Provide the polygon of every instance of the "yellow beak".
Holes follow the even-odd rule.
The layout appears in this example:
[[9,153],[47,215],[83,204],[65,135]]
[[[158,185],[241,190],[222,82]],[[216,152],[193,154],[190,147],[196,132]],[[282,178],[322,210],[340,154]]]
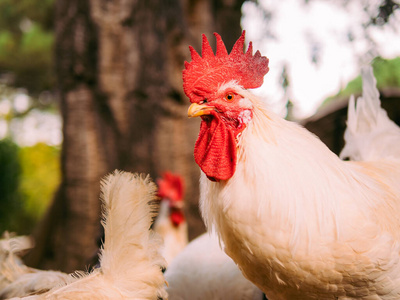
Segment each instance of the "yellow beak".
[[196,103],[192,103],[194,104],[191,104],[188,110],[188,116],[189,118],[193,117],[197,117],[202,115],[206,115],[210,113],[214,108],[211,106],[210,106],[203,104],[200,105]]

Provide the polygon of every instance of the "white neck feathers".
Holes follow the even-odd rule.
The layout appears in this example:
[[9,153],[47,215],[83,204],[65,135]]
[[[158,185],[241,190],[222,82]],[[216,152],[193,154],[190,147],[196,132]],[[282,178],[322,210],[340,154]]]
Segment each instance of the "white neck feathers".
[[[214,227],[220,232],[224,222],[231,222],[234,217],[239,222],[247,222],[246,218],[268,219],[268,225],[279,228],[285,228],[289,231],[303,231],[303,236],[321,236],[328,233],[330,237],[338,238],[342,235],[341,228],[346,225],[351,214],[359,214],[361,218],[369,212],[368,207],[376,205],[374,201],[381,188],[378,182],[366,174],[362,165],[342,161],[333,153],[314,135],[295,123],[289,122],[272,113],[266,111],[257,100],[251,99],[254,105],[253,118],[241,135],[238,145],[238,161],[236,171],[233,177],[227,181],[217,183],[211,182],[203,175],[201,181],[201,207],[203,218],[207,226]],[[298,232],[292,232],[292,245],[297,243]],[[362,195],[367,190],[370,195]],[[361,204],[356,199],[363,199]]]

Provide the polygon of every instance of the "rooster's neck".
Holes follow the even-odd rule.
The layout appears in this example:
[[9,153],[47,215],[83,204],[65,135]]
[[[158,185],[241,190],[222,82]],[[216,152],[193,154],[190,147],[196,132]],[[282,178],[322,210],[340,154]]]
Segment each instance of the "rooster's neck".
[[[346,169],[342,161],[325,146],[320,140],[303,128],[296,124],[282,119],[278,116],[268,112],[260,106],[255,105],[253,120],[243,132],[238,141],[238,161],[235,173],[231,179],[217,183],[213,183],[206,180],[201,184],[204,186],[202,198],[204,202],[203,207],[203,214],[210,225],[221,219],[217,214],[220,212],[224,213],[234,207],[238,208],[251,215],[251,218],[272,218],[286,227],[289,220],[294,220],[302,227],[309,214],[318,218],[325,218],[335,207],[335,201],[329,202],[331,196],[327,195],[327,187],[340,186],[342,172],[347,176]],[[239,218],[246,218],[245,212]],[[294,214],[295,219],[287,214]]]
[[[201,208],[203,217],[208,227],[216,227],[216,232],[226,231],[227,238],[233,232],[242,232],[241,240],[246,235],[243,231],[262,226],[266,239],[270,242],[282,243],[295,251],[302,247],[307,251],[312,239],[329,236],[333,239],[338,238],[349,219],[355,218],[354,210],[362,214],[364,209],[357,207],[364,205],[366,211],[369,204],[373,205],[373,196],[362,204],[348,199],[359,199],[366,198],[362,194],[366,186],[374,185],[358,165],[342,161],[333,153],[315,136],[297,124],[285,120],[256,106],[254,110],[253,120],[243,132],[238,143],[238,161],[235,173],[231,179],[217,183],[211,182],[205,178],[201,180]],[[233,226],[243,225],[238,229]],[[246,229],[243,224],[248,224]]]

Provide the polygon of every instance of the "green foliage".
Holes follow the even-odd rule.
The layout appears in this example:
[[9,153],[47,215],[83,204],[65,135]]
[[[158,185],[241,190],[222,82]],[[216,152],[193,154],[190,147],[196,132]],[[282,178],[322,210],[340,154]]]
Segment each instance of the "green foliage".
[[30,147],[20,148],[9,139],[0,140],[0,233],[6,230],[23,234],[28,234],[32,232],[32,229],[42,216],[53,198],[54,193],[60,182],[59,153],[59,149],[44,144],[40,144]]
[[36,95],[45,90],[51,89],[54,84],[53,63],[53,47],[54,43],[53,24],[52,18],[53,12],[54,0],[0,0],[0,75],[6,74],[13,79],[9,83],[16,87],[26,87],[31,94]]
[[378,88],[391,87],[400,87],[400,57],[391,60],[387,60],[380,58],[376,58],[373,63],[374,74],[377,79]]
[[[378,89],[381,89],[389,87],[400,87],[400,57],[389,60],[378,57],[373,60],[372,66],[374,71],[374,75],[377,81],[377,85]],[[350,95],[354,95],[361,94],[362,90],[362,80],[361,75],[348,83],[346,87],[334,96],[330,97],[324,101],[323,106],[338,98],[350,97]]]
[[[53,14],[54,0],[0,0],[0,79],[8,85],[0,85],[0,95],[12,101],[16,91],[11,87],[20,87],[27,88],[30,95],[35,97],[45,90],[51,90],[54,84],[53,61],[54,33]],[[0,230],[6,229],[20,233],[28,233],[43,213],[52,197],[59,180],[59,151],[46,145],[38,145],[27,148],[19,148],[9,140],[2,140],[0,147]],[[8,120],[16,116],[12,110],[8,115],[2,116]]]
[[26,214],[35,221],[38,221],[47,208],[53,197],[54,193],[60,182],[59,149],[40,143],[34,146],[21,148],[19,155],[22,171],[20,183],[20,191],[22,195],[24,204],[24,210]]
[[46,30],[53,28],[53,8],[55,1],[53,0],[17,0],[19,1],[11,0],[0,0],[0,28],[6,28],[11,31],[16,33],[20,32],[20,26],[21,22],[25,19],[29,19],[35,22],[42,24]]
[[18,189],[18,184],[21,171],[18,159],[18,146],[8,139],[0,140],[0,231],[2,232],[7,229],[15,231],[17,223],[16,216],[21,207],[21,198]]
[[13,49],[15,49],[15,42],[11,33],[8,31],[2,30],[4,31],[0,31],[0,57],[3,57],[7,55],[12,53]]

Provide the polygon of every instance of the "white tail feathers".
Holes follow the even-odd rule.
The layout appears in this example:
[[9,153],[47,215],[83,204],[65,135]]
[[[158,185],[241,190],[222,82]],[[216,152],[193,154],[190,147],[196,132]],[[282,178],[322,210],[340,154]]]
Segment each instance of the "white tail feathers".
[[166,299],[165,282],[162,269],[165,265],[165,261],[159,253],[162,241],[150,228],[156,210],[151,203],[155,198],[156,187],[149,177],[125,172],[116,171],[104,179],[101,186],[103,209],[103,224],[105,232],[105,242],[102,248],[100,257],[101,267],[88,274],[84,272],[76,272],[75,281],[64,286],[55,288],[44,294],[28,297],[27,299],[103,299],[120,299],[151,300]]
[[[165,282],[160,268],[165,266],[165,261],[159,253],[162,241],[150,228],[152,221],[156,214],[156,206],[150,204],[155,198],[156,186],[148,176],[115,171],[115,173],[105,178],[102,182],[103,220],[105,235],[105,241],[100,258],[102,273],[111,279],[123,289],[130,290],[136,283],[136,289],[142,293],[143,298],[150,299],[164,296],[162,295],[151,295],[154,291],[149,286],[156,287],[161,290]],[[146,295],[146,290],[151,294]]]
[[348,109],[348,114],[347,127],[344,136],[346,142],[345,146],[340,154],[340,158],[349,158],[356,161],[361,161],[385,159],[400,159],[400,128],[392,121],[388,117],[386,111],[382,109],[379,97],[379,92],[376,87],[376,81],[373,73],[372,66],[362,68],[363,92],[362,97],[358,97],[356,104],[353,95],[350,99]]

